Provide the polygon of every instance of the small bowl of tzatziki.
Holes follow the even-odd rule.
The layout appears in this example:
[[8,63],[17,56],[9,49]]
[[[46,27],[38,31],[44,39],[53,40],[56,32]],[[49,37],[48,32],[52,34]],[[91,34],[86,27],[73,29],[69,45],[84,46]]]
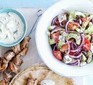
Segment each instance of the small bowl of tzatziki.
[[0,45],[5,47],[9,47],[14,46],[21,42],[25,36],[26,34],[27,29],[26,22],[26,21],[22,14],[17,11],[13,9],[1,9],[0,12]]

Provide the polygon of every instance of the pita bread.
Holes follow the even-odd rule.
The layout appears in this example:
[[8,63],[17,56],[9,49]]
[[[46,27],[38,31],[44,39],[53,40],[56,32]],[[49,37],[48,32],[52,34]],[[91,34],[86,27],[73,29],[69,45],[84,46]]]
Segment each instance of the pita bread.
[[40,85],[40,83],[42,80],[49,79],[54,81],[55,83],[55,85],[74,85],[73,80],[69,78],[63,77],[58,75],[52,71],[47,67],[43,65],[34,65],[28,68],[16,75],[12,81],[11,81],[9,85],[27,85],[27,79],[30,78],[37,79],[38,81],[38,85]]

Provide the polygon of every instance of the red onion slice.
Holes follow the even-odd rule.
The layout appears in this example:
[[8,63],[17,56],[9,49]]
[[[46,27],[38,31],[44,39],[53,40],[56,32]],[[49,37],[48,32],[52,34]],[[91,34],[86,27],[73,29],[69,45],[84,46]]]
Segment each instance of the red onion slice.
[[76,52],[81,50],[83,45],[84,45],[84,34],[81,34],[81,38],[82,42],[81,43],[76,50],[71,50],[71,52]]
[[64,21],[60,22],[60,26],[64,28],[67,22],[67,20],[62,20]]
[[68,50],[67,55],[69,55],[70,51],[70,44],[68,40],[66,40],[68,45]]
[[65,31],[68,32],[68,25],[71,20],[71,19],[66,23],[65,27]]
[[68,63],[68,65],[75,66],[80,66],[80,59],[78,59],[70,63]]
[[78,66],[78,60],[75,61],[67,64],[73,66]]
[[78,59],[78,66],[80,66],[80,59]]
[[91,43],[93,43],[93,34],[91,34]]
[[70,21],[71,23],[71,21],[76,19],[71,19],[66,23],[65,30],[67,33],[68,31],[68,25]]
[[56,48],[58,44],[55,44],[54,48],[52,49],[55,50],[56,50]]
[[71,58],[78,59],[82,56],[82,54],[81,52],[78,56],[74,56],[70,55]]
[[79,19],[79,23],[81,26],[82,22],[81,19]]
[[[73,21],[71,20],[77,20],[75,19],[71,19],[66,23],[65,28],[66,33],[67,32],[71,32],[72,31],[68,31],[68,26],[69,22]],[[79,27],[81,28],[80,24]]]
[[58,16],[57,16],[53,18],[51,25],[55,25],[60,26],[59,19],[58,21]]
[[55,32],[64,30],[59,26],[56,26],[56,28],[55,26],[53,30],[52,28],[51,34],[53,34]]

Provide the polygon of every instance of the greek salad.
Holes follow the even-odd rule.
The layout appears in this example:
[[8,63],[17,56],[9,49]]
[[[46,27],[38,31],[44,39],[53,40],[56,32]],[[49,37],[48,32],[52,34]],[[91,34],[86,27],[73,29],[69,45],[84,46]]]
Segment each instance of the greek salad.
[[91,62],[92,62],[93,58],[92,56],[93,52],[93,15],[91,14],[78,11],[64,11],[64,13],[61,13],[53,18],[53,19],[50,26],[48,28],[48,36],[50,47],[51,45],[52,52],[55,58],[56,58],[62,62],[68,65],[77,66],[83,66]]

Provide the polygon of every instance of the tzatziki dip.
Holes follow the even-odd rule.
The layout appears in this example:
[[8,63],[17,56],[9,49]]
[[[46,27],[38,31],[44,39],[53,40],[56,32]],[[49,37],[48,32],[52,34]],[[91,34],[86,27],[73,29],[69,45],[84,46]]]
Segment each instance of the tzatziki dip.
[[46,79],[41,81],[41,85],[55,85],[55,82],[52,80]]
[[8,12],[6,13],[1,13],[0,16],[0,43],[9,44],[11,44],[17,41],[22,37],[24,30],[24,25],[22,21],[18,15],[12,12]]

